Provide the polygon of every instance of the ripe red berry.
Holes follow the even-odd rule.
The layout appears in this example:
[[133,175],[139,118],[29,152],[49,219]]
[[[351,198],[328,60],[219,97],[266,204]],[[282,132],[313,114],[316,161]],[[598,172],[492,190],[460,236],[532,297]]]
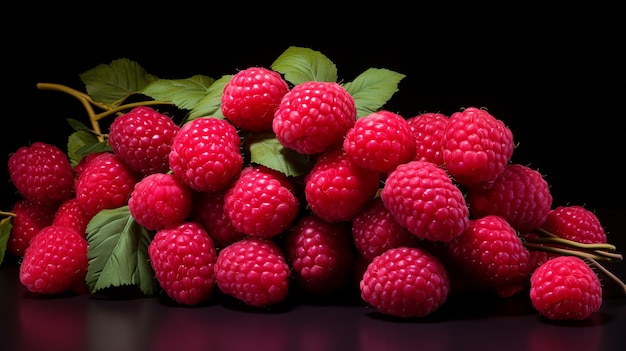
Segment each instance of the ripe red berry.
[[303,154],[318,154],[327,150],[330,146],[341,142],[347,132],[355,123],[357,114],[354,99],[340,84],[333,82],[325,82],[309,81],[297,85],[284,95],[274,117],[272,128],[279,142],[285,147]]
[[582,206],[574,205],[568,206],[559,206],[551,210],[543,224],[542,229],[547,231],[562,238],[585,244],[596,243],[607,243],[607,238],[606,233],[598,217],[592,212]]
[[217,286],[223,293],[236,299],[251,307],[268,307],[284,301],[288,295],[291,272],[282,250],[277,244],[269,239],[254,237],[242,239],[223,248],[218,254],[215,269]]
[[413,160],[424,161],[428,161],[434,163],[439,166],[443,166],[444,162],[443,157],[443,143],[446,126],[448,122],[448,117],[444,114],[432,112],[427,112],[408,118],[407,121],[411,129],[416,145]]
[[193,193],[192,209],[189,218],[201,224],[213,240],[217,249],[220,249],[244,237],[246,235],[239,231],[233,226],[231,221],[224,209],[224,197],[225,191],[218,192],[197,192]]
[[12,226],[7,244],[7,252],[17,257],[22,257],[32,238],[42,229],[52,224],[53,219],[58,206],[54,205],[38,203],[32,201],[25,198],[20,198],[13,205],[12,211],[15,215],[11,221]]
[[583,259],[573,256],[557,256],[545,262],[534,271],[530,279],[530,297],[533,307],[542,315],[549,319],[556,320],[582,320],[588,318],[602,306],[602,287],[599,278]]
[[469,227],[469,211],[463,193],[455,185],[444,170],[433,163],[422,161],[412,161],[400,165],[388,175],[381,192],[382,201],[398,223],[419,238],[435,241],[448,241],[464,232]]
[[439,259],[428,251],[422,248],[412,247],[398,247],[386,251],[375,258],[367,267],[360,282],[361,298],[383,314],[405,318],[424,317],[436,311],[446,300],[450,290],[450,281],[445,267]]
[[176,226],[158,230],[147,248],[151,265],[154,270],[157,280],[167,296],[179,304],[194,305],[208,300],[213,294],[216,284],[214,268],[217,256],[213,241],[201,225],[195,222],[184,222]]
[[236,126],[243,130],[255,132],[271,131],[274,114],[285,94],[290,90],[287,83],[278,72],[262,67],[250,67],[234,74],[224,88],[221,100],[221,108],[222,114]]
[[81,234],[86,235],[86,229],[91,218],[87,216],[86,212],[82,208],[78,199],[74,197],[61,204],[56,211],[52,223],[54,225],[71,227]]

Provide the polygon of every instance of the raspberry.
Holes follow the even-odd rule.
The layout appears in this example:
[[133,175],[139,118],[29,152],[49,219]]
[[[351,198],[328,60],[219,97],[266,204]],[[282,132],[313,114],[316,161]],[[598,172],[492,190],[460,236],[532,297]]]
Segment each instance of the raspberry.
[[360,282],[361,298],[382,313],[388,315],[404,318],[424,317],[436,311],[446,300],[450,290],[450,282],[447,271],[441,261],[434,255],[422,248],[410,247],[391,248],[375,258],[367,267]]
[[582,206],[573,205],[571,206],[559,206],[551,210],[543,224],[542,229],[562,238],[585,244],[598,243],[607,243],[607,237],[601,222],[595,214]]
[[158,230],[148,247],[149,258],[157,280],[167,296],[179,304],[194,305],[206,301],[212,296],[216,286],[215,273],[215,265],[217,256],[213,241],[201,225],[195,222],[184,222],[176,226]]
[[29,291],[44,294],[59,294],[71,290],[80,292],[84,288],[88,265],[88,258],[87,254],[88,244],[85,237],[72,228],[52,225],[42,229],[38,234],[33,237],[29,246],[26,250],[19,271],[19,280]]
[[515,146],[511,130],[500,120],[489,114],[486,110],[470,107],[462,111],[453,113],[449,118],[445,131],[443,147],[443,155],[445,167],[449,173],[455,180],[464,185],[469,185],[494,180],[504,169],[511,157]]
[[119,157],[109,151],[95,156],[90,162],[86,164],[77,181],[76,188],[76,197],[85,213],[90,218],[102,210],[116,208],[127,205],[129,199],[135,184],[140,180],[140,174],[130,169]]
[[388,249],[403,246],[416,246],[418,239],[405,228],[400,225],[386,207],[380,197],[376,197],[352,219],[351,232],[356,249],[368,262]]
[[12,212],[16,215],[12,219],[12,225],[7,245],[7,252],[17,257],[22,257],[32,238],[43,228],[51,225],[57,209],[57,205],[44,204],[35,202],[25,198],[20,198],[13,204]]
[[170,173],[154,173],[144,177],[136,183],[128,201],[128,205],[130,213],[137,223],[149,230],[159,230],[179,225],[187,218],[191,211],[192,203],[192,194],[190,189],[177,177]]
[[289,90],[289,86],[279,73],[272,70],[260,67],[250,67],[234,74],[228,83],[225,85],[221,99],[221,110],[223,115],[235,125],[243,130],[255,132],[271,131],[274,114],[280,103],[283,97]]
[[517,230],[523,234],[541,226],[550,212],[552,204],[552,197],[548,183],[539,172],[526,166],[518,164],[508,164],[499,176],[485,188],[473,187],[469,189],[466,199],[472,216],[476,218],[483,217],[487,215],[498,215],[503,217]]
[[533,307],[542,315],[552,320],[582,320],[588,318],[602,306],[602,287],[599,278],[583,259],[573,256],[557,256],[545,262],[534,271],[530,279],[530,297]]
[[108,143],[116,155],[121,159],[132,169],[144,175],[155,173],[166,173],[169,169],[168,157],[172,140],[180,128],[171,118],[147,106],[137,106],[127,113],[116,117],[109,127]]
[[172,142],[169,161],[172,172],[180,178],[183,182],[193,190],[210,192],[223,190],[232,183],[239,173],[243,164],[243,158],[240,148],[241,140],[234,126],[225,120],[212,117],[195,118],[183,125]]
[[225,191],[215,193],[203,192],[197,192],[193,194],[192,207],[190,215],[190,219],[201,224],[213,240],[216,248],[220,249],[244,237],[246,235],[240,232],[233,226],[231,221],[224,209],[224,197]]
[[448,118],[445,114],[430,112],[426,112],[407,119],[409,125],[416,145],[414,154],[412,159],[420,161],[428,161],[440,166],[444,166],[443,155],[443,141],[446,128],[448,122]]
[[8,168],[11,181],[22,196],[34,202],[57,205],[73,196],[74,184],[74,175],[72,167],[69,160],[62,150],[53,145],[42,142],[36,142],[29,146],[22,146],[15,153],[11,154],[8,160]]
[[348,286],[352,281],[352,267],[354,260],[353,247],[350,228],[346,223],[330,223],[314,215],[308,215],[301,218],[286,234],[284,247],[287,259],[292,268],[292,275],[298,285],[305,293],[320,296],[329,296]]
[[254,237],[242,239],[223,248],[218,255],[215,267],[216,280],[218,288],[224,293],[252,307],[268,307],[279,303],[285,300],[288,294],[289,283],[291,278],[290,268],[280,247],[274,242],[269,239]]
[[435,241],[447,241],[460,235],[469,227],[469,211],[462,192],[453,183],[446,172],[434,163],[423,161],[411,161],[400,165],[388,175],[381,192],[382,201],[398,223],[414,235],[420,238]]
[[524,245],[514,228],[502,217],[495,215],[489,215],[484,217],[471,220],[469,228],[460,235],[446,243],[449,254],[459,265],[465,269],[467,274],[475,278],[480,282],[495,289],[502,297],[506,297],[517,291],[522,287],[524,280],[528,278],[531,271],[530,258],[530,252]]
[[78,199],[74,197],[61,204],[56,211],[52,223],[53,225],[62,226],[66,226],[74,229],[81,234],[86,235],[86,229],[91,218],[87,216],[86,212],[82,208]]
[[415,148],[415,140],[407,121],[398,114],[383,110],[363,117],[357,120],[353,127],[347,131],[343,144],[344,151],[351,157],[355,164],[385,174],[392,170],[398,165],[412,159]]
[[312,212],[328,222],[349,221],[373,198],[379,187],[379,173],[356,165],[349,156],[340,147],[330,150],[319,156],[309,173],[305,177],[305,187],[304,191],[306,200]]
[[289,227],[294,220],[299,210],[299,203],[294,193],[294,188],[285,174],[264,166],[257,165],[244,168],[237,179],[224,195],[224,209],[232,224],[237,230],[249,236],[271,238],[279,234]]
[[303,154],[318,154],[324,152],[332,145],[341,143],[346,133],[355,123],[357,114],[354,99],[340,84],[333,82],[325,82],[309,81],[297,85],[284,95],[274,116],[272,128],[279,142],[285,147]]

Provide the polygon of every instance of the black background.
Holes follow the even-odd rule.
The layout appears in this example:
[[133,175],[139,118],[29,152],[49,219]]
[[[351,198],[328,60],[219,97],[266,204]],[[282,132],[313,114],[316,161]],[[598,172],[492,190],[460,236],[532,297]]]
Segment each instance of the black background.
[[625,129],[624,20],[620,4],[569,5],[565,7],[536,6],[416,5],[395,5],[391,2],[374,6],[354,4],[338,10],[337,4],[316,2],[299,5],[240,4],[188,3],[92,2],[79,3],[28,3],[2,5],[3,65],[2,149],[1,210],[8,210],[17,197],[6,170],[8,155],[19,147],[37,141],[53,143],[64,148],[70,129],[65,118],[74,118],[88,122],[86,113],[79,101],[64,93],[36,89],[37,82],[60,83],[84,92],[79,74],[100,64],[107,64],[118,58],[130,58],[159,78],[177,79],[202,74],[216,78],[255,65],[268,67],[289,46],[308,47],[323,53],[337,65],[340,80],[349,81],[368,68],[387,68],[406,75],[395,95],[385,107],[407,117],[423,112],[441,112],[448,115],[468,106],[484,107],[510,127],[518,144],[512,161],[532,166],[544,174],[552,189],[555,205],[576,204],[592,208],[623,209],[626,192],[621,170],[626,154],[623,139]]

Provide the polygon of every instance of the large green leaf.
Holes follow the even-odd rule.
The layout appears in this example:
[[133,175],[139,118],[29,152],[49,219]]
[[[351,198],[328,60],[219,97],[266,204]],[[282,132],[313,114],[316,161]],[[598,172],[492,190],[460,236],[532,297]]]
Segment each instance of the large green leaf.
[[336,66],[333,62],[320,52],[307,48],[291,46],[286,50],[275,60],[271,66],[272,69],[284,75],[286,81],[290,82],[291,84],[296,85],[309,81],[314,81],[337,82],[337,70]]
[[353,96],[357,110],[357,117],[363,117],[381,109],[398,90],[398,84],[406,76],[400,73],[386,69],[381,69],[371,68],[358,75],[354,81],[344,84],[344,88]]
[[132,217],[127,205],[119,208],[104,210],[95,215],[89,223],[86,231],[89,246],[88,253],[89,262],[86,280],[90,293],[94,293],[107,288],[133,285],[138,287],[147,296],[153,295],[158,291],[159,286],[149,261],[148,247],[152,237],[152,233],[137,223]]
[[161,79],[153,82],[144,88],[141,92],[146,95],[156,100],[172,103],[181,109],[185,109],[190,110],[195,108],[205,97],[209,92],[209,88],[216,81],[213,78],[202,75],[196,75],[186,79],[170,80]]

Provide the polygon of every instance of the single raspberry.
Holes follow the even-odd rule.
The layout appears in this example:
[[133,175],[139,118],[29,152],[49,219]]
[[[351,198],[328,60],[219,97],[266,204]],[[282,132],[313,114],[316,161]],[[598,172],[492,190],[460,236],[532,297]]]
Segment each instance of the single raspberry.
[[274,116],[272,128],[279,142],[285,147],[303,154],[318,154],[324,152],[332,145],[341,143],[346,133],[355,123],[357,114],[354,99],[340,84],[333,82],[325,82],[309,81],[297,85],[284,95]]
[[157,280],[167,296],[179,304],[194,305],[208,300],[213,294],[216,284],[214,268],[217,258],[217,254],[213,241],[201,225],[195,222],[184,222],[179,225],[159,230],[155,234],[148,247],[148,255]]
[[403,246],[414,246],[418,243],[419,239],[396,221],[392,214],[385,206],[381,198],[376,197],[351,220],[351,233],[357,251],[368,261],[381,254],[388,249]]
[[200,117],[192,120],[183,125],[172,142],[169,161],[172,172],[180,178],[183,182],[193,190],[210,192],[222,190],[229,186],[238,175],[243,164],[243,158],[240,148],[241,140],[235,127],[226,120],[210,117]]
[[448,116],[441,113],[429,112],[425,112],[409,118],[407,120],[412,132],[416,145],[414,154],[412,160],[427,161],[434,163],[440,167],[444,165],[443,154],[443,142],[446,128],[448,121]]
[[109,152],[105,152],[96,156],[86,165],[77,181],[76,188],[76,197],[88,217],[92,217],[100,211],[104,209],[109,209],[116,208],[127,205],[128,200],[136,183],[140,178],[140,174],[129,168],[119,157]]
[[42,229],[52,224],[52,222],[58,207],[57,205],[53,205],[34,202],[25,198],[20,198],[14,204],[12,208],[12,213],[16,216],[11,219],[11,227],[7,244],[7,252],[17,257],[22,257],[32,238]]
[[19,271],[19,280],[29,291],[44,294],[58,294],[70,291],[83,291],[88,265],[88,244],[85,237],[72,228],[52,225],[42,229],[38,234],[33,237],[29,246],[26,250]]
[[55,146],[44,142],[36,142],[29,146],[22,146],[17,151],[10,155],[8,162],[8,169],[11,181],[22,196],[34,202],[57,205],[73,196],[74,184],[74,175],[72,167],[69,160],[62,150]]
[[551,320],[583,320],[589,317],[601,307],[602,301],[602,287],[599,278],[587,263],[581,258],[574,256],[558,256],[549,260],[536,269],[530,279],[530,297],[533,307],[542,315]]
[[322,296],[329,296],[347,287],[352,281],[352,268],[355,255],[349,225],[345,223],[333,223],[327,222],[315,215],[311,214],[303,217],[286,232],[284,247],[287,260],[292,269],[292,276],[297,285],[307,294]]
[[450,281],[446,269],[440,260],[428,251],[422,248],[410,247],[398,247],[386,251],[377,257],[367,266],[360,284],[361,298],[382,313],[388,315],[404,318],[424,317],[436,311],[447,299],[450,288]]
[[598,217],[591,211],[581,206],[574,205],[568,206],[559,206],[549,212],[545,221],[543,222],[542,229],[562,238],[585,244],[600,243],[607,243],[607,238],[606,233]]
[[169,116],[162,114],[148,106],[138,106],[126,113],[115,118],[109,128],[108,143],[116,155],[121,159],[132,169],[144,175],[155,173],[165,173],[169,171],[169,164],[168,157],[171,147],[171,143],[180,128]]
[[283,232],[291,225],[299,211],[299,202],[294,193],[294,189],[288,177],[280,172],[261,165],[252,165],[244,168],[240,173],[238,178],[224,195],[224,209],[232,224],[237,230],[249,236],[272,238]]
[[277,244],[269,239],[254,237],[242,239],[223,248],[218,254],[215,269],[217,286],[223,293],[236,299],[251,307],[268,307],[284,301],[288,294],[291,275],[290,269],[283,252]]
[[483,217],[487,215],[498,215],[503,217],[517,230],[523,234],[541,226],[550,212],[553,200],[548,183],[539,172],[527,166],[519,164],[508,164],[497,178],[484,187],[475,186],[469,188],[466,199],[472,216],[476,218]]
[[443,147],[443,155],[445,167],[449,173],[455,180],[464,185],[471,185],[482,182],[487,182],[495,179],[504,169],[511,158],[515,146],[511,130],[500,120],[496,118],[485,110],[472,107],[468,107],[462,111],[456,112],[450,116],[445,131]]
[[225,191],[209,193],[210,192],[197,192],[193,193],[192,207],[189,219],[201,224],[213,240],[217,250],[243,238],[245,234],[239,231],[233,226],[231,221],[224,209],[224,197]]
[[77,198],[73,197],[60,205],[56,211],[52,223],[54,225],[71,227],[81,234],[86,235],[86,229],[91,218],[86,213],[81,206]]
[[530,258],[530,252],[525,246],[515,230],[503,217],[495,215],[489,215],[484,217],[470,220],[470,227],[459,236],[447,242],[447,248],[450,255],[459,265],[465,269],[466,273],[485,285],[493,288],[503,297],[507,297],[518,291],[531,273]]
[[387,178],[381,192],[382,201],[397,221],[410,232],[420,238],[435,241],[448,241],[464,232],[469,227],[469,211],[463,193],[454,184],[446,172],[434,163],[423,161],[411,161],[397,167]]
[[353,162],[350,156],[345,153],[342,148],[334,148],[319,156],[312,168],[305,176],[305,197],[310,209],[317,215],[328,222],[349,221],[372,199],[378,190],[380,177],[379,172],[360,167]]
[[98,152],[93,152],[86,155],[82,157],[78,163],[73,167],[74,179],[75,179],[74,184],[74,192],[76,191],[76,187],[78,179],[83,171],[91,161],[92,160],[99,155],[105,152],[106,151],[96,151]]
[[178,177],[171,173],[154,173],[144,177],[136,183],[128,201],[128,205],[131,216],[141,225],[149,230],[159,230],[179,225],[185,221],[190,214],[193,200],[191,191]]
[[271,131],[274,114],[285,94],[290,90],[287,83],[278,72],[262,67],[250,67],[234,74],[224,88],[221,100],[221,110],[223,115],[235,125],[243,130],[255,132]]
[[372,113],[357,120],[353,127],[348,130],[343,142],[344,151],[351,157],[355,164],[384,174],[388,173],[398,165],[412,159],[415,148],[415,139],[407,122],[402,116],[389,111],[383,110]]

